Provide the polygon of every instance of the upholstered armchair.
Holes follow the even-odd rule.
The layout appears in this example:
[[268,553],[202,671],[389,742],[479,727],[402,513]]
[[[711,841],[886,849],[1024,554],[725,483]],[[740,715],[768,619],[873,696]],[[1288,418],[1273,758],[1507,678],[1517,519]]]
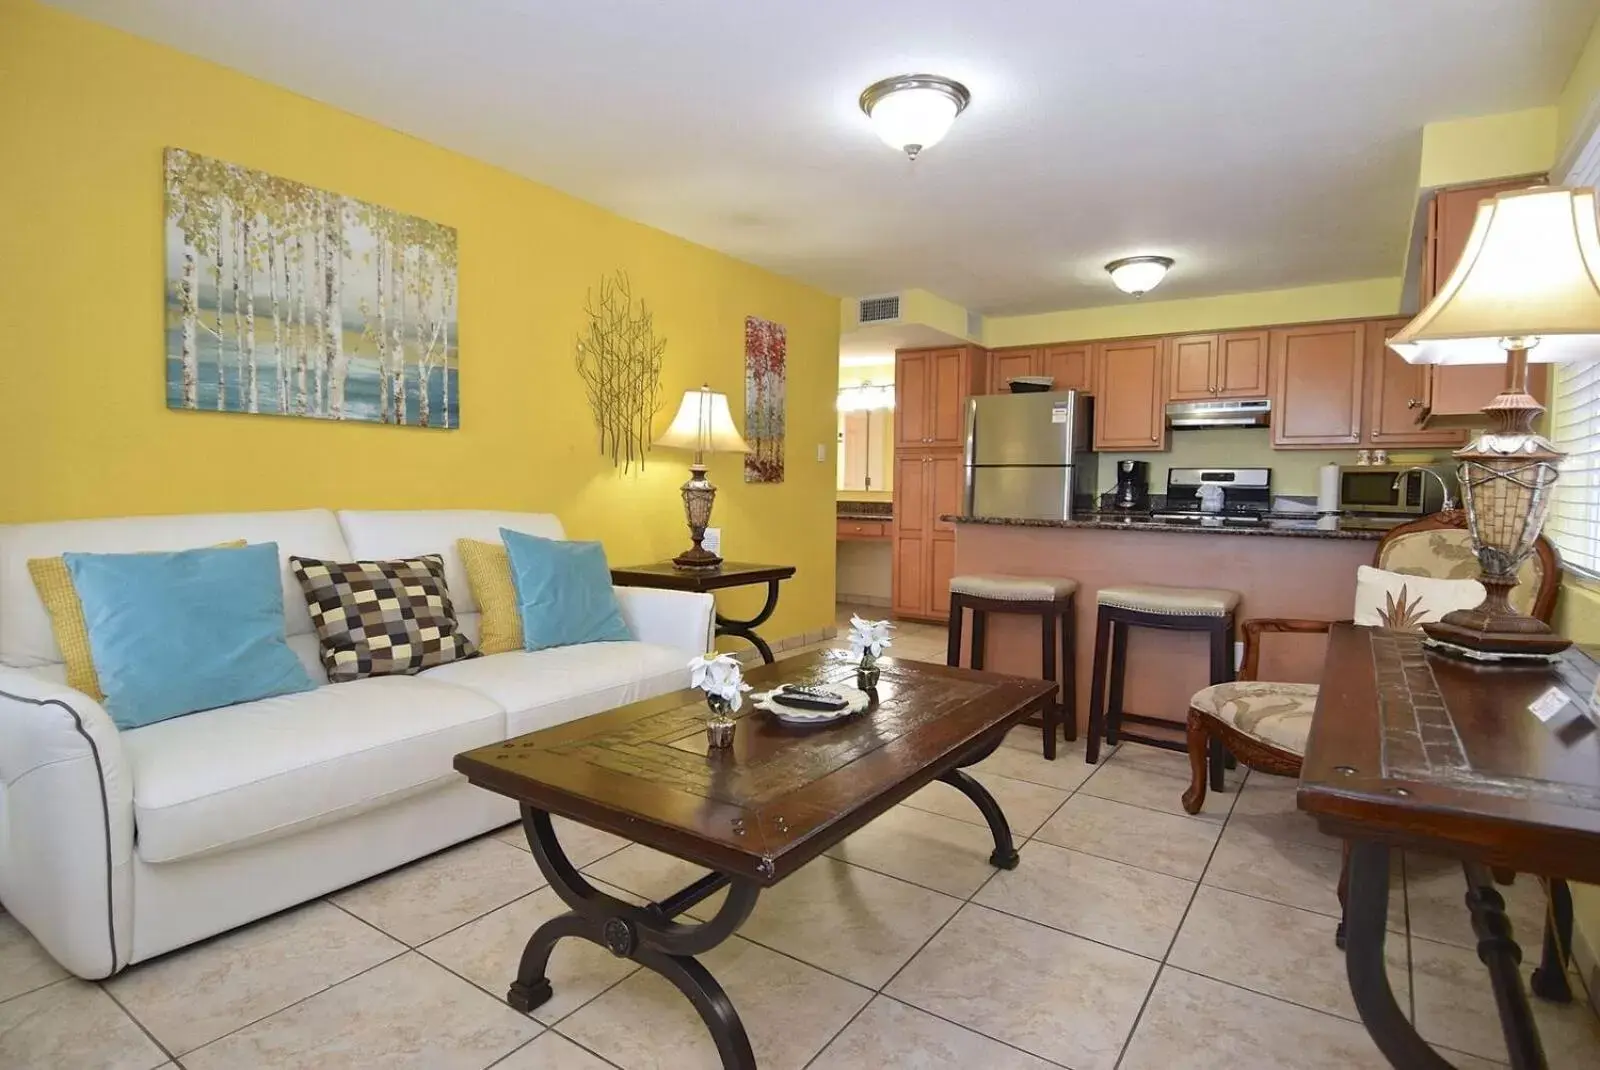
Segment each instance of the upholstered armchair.
[[[1207,766],[1209,741],[1217,740],[1243,764],[1268,773],[1298,777],[1317,700],[1317,684],[1260,681],[1257,677],[1263,636],[1276,633],[1326,633],[1335,622],[1263,618],[1243,622],[1244,650],[1237,681],[1207,687],[1193,695],[1187,721],[1187,746],[1193,778],[1182,800],[1187,813],[1199,813],[1205,801],[1210,773],[1212,790],[1222,790],[1220,763]],[[1478,572],[1463,511],[1453,510],[1432,515],[1391,529],[1377,545],[1374,566],[1388,571],[1437,579],[1474,579]],[[1523,565],[1510,601],[1521,611],[1548,622],[1553,612],[1560,584],[1559,558],[1543,536]]]

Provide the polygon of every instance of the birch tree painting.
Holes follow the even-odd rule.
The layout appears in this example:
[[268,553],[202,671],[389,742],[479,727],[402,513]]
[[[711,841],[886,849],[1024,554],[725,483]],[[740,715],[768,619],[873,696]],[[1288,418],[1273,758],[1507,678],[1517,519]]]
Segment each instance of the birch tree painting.
[[776,483],[784,481],[785,459],[786,330],[783,325],[752,316],[745,321],[746,406],[745,438],[751,450],[745,456],[745,482],[750,483]]
[[170,408],[284,415],[453,429],[459,426],[457,319],[457,238],[454,229],[372,204],[178,149],[166,150],[167,246],[166,357],[167,400]]

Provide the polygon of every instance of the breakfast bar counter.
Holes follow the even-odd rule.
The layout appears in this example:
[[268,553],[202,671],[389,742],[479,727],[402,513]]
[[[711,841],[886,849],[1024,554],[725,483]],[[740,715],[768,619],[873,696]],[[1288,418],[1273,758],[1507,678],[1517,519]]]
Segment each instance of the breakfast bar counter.
[[[1080,726],[1086,726],[1098,589],[1127,584],[1222,588],[1241,594],[1235,621],[1264,617],[1340,620],[1352,616],[1358,566],[1372,563],[1380,530],[1316,530],[1310,518],[1282,531],[1264,526],[1215,528],[1119,518],[1045,521],[949,516],[956,530],[954,572],[1067,577],[1077,582],[1077,709]],[[1209,682],[1206,637],[1198,633],[1165,632],[1131,628],[1124,707],[1130,712],[1169,718],[1181,733],[1191,695]],[[1037,620],[991,613],[985,643],[985,669],[1036,676],[1043,674]],[[1262,679],[1317,682],[1327,640],[1321,635],[1272,635],[1263,646],[1260,670]]]

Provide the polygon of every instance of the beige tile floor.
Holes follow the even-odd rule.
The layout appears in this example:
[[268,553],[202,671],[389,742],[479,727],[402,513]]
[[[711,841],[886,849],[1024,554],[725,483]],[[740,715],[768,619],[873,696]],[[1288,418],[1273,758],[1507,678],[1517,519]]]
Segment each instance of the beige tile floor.
[[[1037,730],[1022,728],[976,771],[1006,808],[1023,852],[1018,870],[998,873],[985,862],[991,843],[977,810],[942,786],[929,787],[765,895],[740,934],[703,959],[741,1010],[762,1068],[1053,1068],[1076,1070],[1358,1068],[1386,1066],[1355,1016],[1333,938],[1338,850],[1294,809],[1293,782],[1254,774],[1237,776],[1201,817],[1183,815],[1175,798],[1185,774],[1182,757],[1128,745],[1091,770],[1073,744],[1052,764],[1040,757]],[[0,1070],[315,1068],[416,1068],[420,1070],[672,1070],[715,1065],[713,1045],[687,1003],[662,980],[589,944],[563,943],[551,960],[555,999],[523,1017],[500,1002],[527,934],[562,907],[540,878],[517,829],[507,829],[94,985],[65,976],[9,917],[0,915]],[[1460,882],[1447,862],[1410,856],[1391,917],[1390,968],[1403,1008],[1458,1068],[1503,1066],[1493,1002],[1460,910]],[[695,877],[696,867],[596,831],[561,822],[564,843],[593,880],[629,900],[656,897]],[[1552,1068],[1600,1066],[1600,1026],[1586,1009],[1535,1003]],[[1536,883],[1524,878],[1507,890],[1513,920],[1531,954],[1543,905]],[[905,626],[893,653],[942,662],[942,629]]]

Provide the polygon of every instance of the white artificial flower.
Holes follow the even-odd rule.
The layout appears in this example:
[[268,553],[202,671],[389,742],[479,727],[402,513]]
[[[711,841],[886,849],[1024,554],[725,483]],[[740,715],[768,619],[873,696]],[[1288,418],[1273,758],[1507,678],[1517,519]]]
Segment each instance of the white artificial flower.
[[732,710],[737,711],[742,705],[741,692],[750,691],[750,686],[742,682],[742,667],[734,655],[725,653],[696,657],[690,661],[691,677],[691,686],[701,689],[709,696],[716,696],[726,701]]
[[867,621],[854,614],[851,619],[850,650],[852,657],[860,658],[869,652],[875,658],[881,655],[883,651],[893,644],[889,634],[893,626],[889,620]]

